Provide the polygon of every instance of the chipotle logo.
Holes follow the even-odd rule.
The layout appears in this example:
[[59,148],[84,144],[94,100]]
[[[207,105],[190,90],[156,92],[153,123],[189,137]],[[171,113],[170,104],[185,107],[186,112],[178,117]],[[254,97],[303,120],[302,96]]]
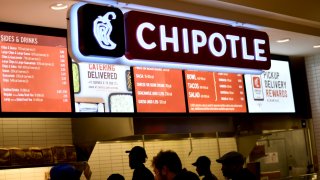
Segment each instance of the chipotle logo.
[[84,62],[114,64],[121,64],[131,66],[135,66],[184,69],[191,70],[214,71],[238,73],[261,73],[262,71],[270,68],[270,53],[268,35],[264,32],[217,24],[201,21],[142,12],[134,11],[130,11],[124,14],[119,8],[100,6],[81,2],[74,5],[70,10],[69,18],[70,20],[68,29],[69,33],[70,53],[73,59]]
[[259,69],[269,69],[271,64],[270,61],[270,55],[268,35],[264,32],[204,22],[186,19],[167,16],[134,11],[131,11],[125,14],[125,21],[126,27],[125,31],[126,37],[126,51],[125,56],[129,59],[142,59],[183,63],[225,66]]

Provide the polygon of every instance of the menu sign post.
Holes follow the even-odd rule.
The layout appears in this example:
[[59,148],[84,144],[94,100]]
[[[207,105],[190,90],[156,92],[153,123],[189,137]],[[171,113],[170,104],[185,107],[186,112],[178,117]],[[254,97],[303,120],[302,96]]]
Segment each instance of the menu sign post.
[[168,112],[179,113],[186,112],[183,84],[182,71],[173,69],[150,68],[142,67],[134,67],[134,82],[135,88],[136,102],[137,112]]
[[243,82],[241,74],[216,73],[212,72],[190,71],[185,71],[186,86],[187,92],[189,111],[190,113],[211,112],[229,112],[233,113],[238,112],[246,112],[246,106],[244,88]]
[[70,94],[68,64],[68,57],[65,38],[48,36],[17,33],[0,31],[0,67],[1,71],[0,75],[1,91],[1,106],[2,112],[71,112]]

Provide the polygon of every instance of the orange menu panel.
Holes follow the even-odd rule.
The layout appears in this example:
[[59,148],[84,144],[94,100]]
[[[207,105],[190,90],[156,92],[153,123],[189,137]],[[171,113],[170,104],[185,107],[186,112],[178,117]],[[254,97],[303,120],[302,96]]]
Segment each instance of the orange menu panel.
[[202,112],[206,113],[211,112],[225,112],[227,113],[246,112],[246,105],[244,91],[243,79],[241,74],[219,73],[212,72],[190,71],[185,71],[186,86],[189,111],[191,113],[198,113]]
[[138,67],[134,67],[134,76],[135,92],[137,112],[166,112],[181,113],[186,112],[186,108],[184,94],[183,82],[182,71],[180,70],[168,69],[154,68]]
[[65,38],[16,33],[0,32],[1,37],[0,42],[0,65],[1,71],[0,75],[1,91],[1,106],[2,112],[71,112],[69,80],[68,63],[68,58]]

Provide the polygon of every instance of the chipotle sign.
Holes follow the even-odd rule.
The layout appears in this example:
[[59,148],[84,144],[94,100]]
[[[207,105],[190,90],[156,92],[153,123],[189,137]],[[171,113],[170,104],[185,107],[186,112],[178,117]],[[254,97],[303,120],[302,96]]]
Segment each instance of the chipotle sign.
[[270,55],[268,35],[264,32],[204,22],[161,15],[147,13],[134,11],[131,11],[125,14],[126,51],[125,55],[129,60],[136,59],[144,59],[171,62],[210,65],[227,66],[244,68],[263,69],[270,69]]
[[70,54],[75,61],[85,62],[113,64],[121,64],[131,66],[137,66],[163,68],[174,68],[179,69],[223,72],[242,73],[260,73],[264,70],[270,68],[270,53],[268,35],[264,32],[206,22],[199,20],[195,20],[135,11],[122,8],[121,10],[115,7],[105,7],[81,2],[72,6],[69,12],[69,21],[68,25],[70,49]]

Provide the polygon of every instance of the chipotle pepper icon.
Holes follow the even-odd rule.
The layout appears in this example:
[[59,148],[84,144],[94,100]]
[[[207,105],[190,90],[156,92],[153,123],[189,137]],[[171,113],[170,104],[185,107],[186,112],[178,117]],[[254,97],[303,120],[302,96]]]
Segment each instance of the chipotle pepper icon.
[[120,9],[113,7],[96,5],[92,4],[85,4],[79,8],[77,13],[78,15],[79,45],[79,49],[82,54],[86,56],[111,57],[120,57],[124,55],[125,48],[124,29],[124,19],[122,11]]
[[108,50],[112,50],[116,48],[116,44],[110,39],[110,36],[112,32],[113,28],[111,23],[111,19],[112,20],[116,19],[116,14],[113,12],[109,12],[102,16],[98,16],[96,20],[94,22],[93,29],[94,35],[101,48]]

